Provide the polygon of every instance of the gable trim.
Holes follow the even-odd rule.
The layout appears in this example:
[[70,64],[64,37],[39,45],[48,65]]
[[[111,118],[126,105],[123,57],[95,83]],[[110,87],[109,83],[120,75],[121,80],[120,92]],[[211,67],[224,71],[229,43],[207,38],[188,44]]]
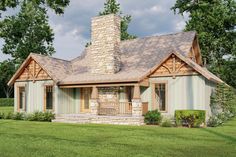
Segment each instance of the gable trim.
[[[50,73],[51,72],[48,72],[46,68],[45,68],[38,62],[36,58],[35,59],[31,53],[21,65],[15,73],[10,80],[7,85],[9,86],[13,85],[17,78],[21,75],[32,60],[39,65],[41,69],[40,70],[37,74],[37,76],[40,72],[40,71],[44,70],[47,74],[53,81],[57,82],[58,81],[54,79]],[[36,78],[35,80],[37,80]]]
[[[141,81],[146,78],[151,76],[150,75],[152,74],[166,62],[172,55],[176,55],[179,59],[186,63],[186,64],[192,68],[197,72],[209,80],[214,82],[217,83],[223,83],[223,81],[217,77],[215,76],[217,78],[214,78],[205,73],[203,68],[199,65],[188,58],[185,57],[179,53],[174,51],[171,52],[173,53],[171,53],[166,57],[158,64],[155,66],[147,73],[142,77],[141,77],[140,81]],[[203,69],[200,69],[201,68]]]
[[157,68],[154,71],[150,76],[166,76],[164,75],[172,76],[174,78],[179,75],[192,75],[196,73],[196,71],[186,63],[183,61],[178,57],[174,54],[173,54],[165,61]]

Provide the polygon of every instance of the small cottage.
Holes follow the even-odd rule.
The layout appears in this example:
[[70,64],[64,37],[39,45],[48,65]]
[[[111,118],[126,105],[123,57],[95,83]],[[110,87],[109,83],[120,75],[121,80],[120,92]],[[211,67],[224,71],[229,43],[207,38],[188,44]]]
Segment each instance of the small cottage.
[[120,33],[121,20],[119,16],[112,14],[92,18],[91,27],[91,45],[84,50],[81,55],[72,60],[64,60],[32,53],[28,57],[9,81],[9,86],[14,84],[15,96],[14,111],[31,113],[37,111],[53,111],[56,115],[55,122],[94,123],[121,124],[143,125],[143,115],[149,110],[159,110],[163,116],[174,116],[175,110],[182,109],[187,109],[206,110],[207,116],[211,116],[210,103],[210,97],[214,89],[218,83],[222,83],[222,80],[217,77],[206,69],[203,65],[202,59],[196,32],[183,32],[158,36],[153,36],[123,41],[120,40]]

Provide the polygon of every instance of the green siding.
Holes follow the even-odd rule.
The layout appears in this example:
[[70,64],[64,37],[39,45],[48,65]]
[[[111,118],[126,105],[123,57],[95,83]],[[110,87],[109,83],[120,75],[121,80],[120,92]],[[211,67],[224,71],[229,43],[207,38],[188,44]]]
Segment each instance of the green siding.
[[[30,81],[26,82],[16,82],[15,85],[15,91],[17,90],[17,86],[25,86],[26,98],[26,112],[30,113],[32,112],[39,111],[43,111],[44,101],[44,86],[47,84],[53,84],[53,81],[49,80],[45,81],[38,81],[34,82]],[[17,111],[17,92],[15,92],[15,96],[14,111]]]
[[[163,114],[170,115],[174,115],[174,111],[178,109],[198,109],[205,110],[209,111],[209,101],[206,100],[209,99],[211,92],[210,90],[206,90],[207,87],[208,89],[208,84],[206,84],[206,82],[205,78],[199,75],[194,75],[196,76],[180,76],[175,78],[169,77],[150,78],[150,81],[168,81],[168,86],[167,84],[168,90],[168,94],[167,92],[168,97],[167,104],[168,112]],[[149,100],[150,104],[153,102],[152,98],[153,97],[149,96]],[[150,88],[149,93],[151,95],[151,90]],[[149,109],[151,109],[151,107],[149,104]]]
[[80,90],[78,89],[59,89],[58,106],[57,114],[75,114],[80,112]]

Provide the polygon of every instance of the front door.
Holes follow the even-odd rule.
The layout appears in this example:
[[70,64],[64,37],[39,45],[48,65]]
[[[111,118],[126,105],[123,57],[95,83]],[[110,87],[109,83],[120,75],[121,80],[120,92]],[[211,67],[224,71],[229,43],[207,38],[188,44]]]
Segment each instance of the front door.
[[81,95],[82,97],[81,102],[82,100],[81,107],[81,111],[82,113],[86,113],[90,112],[90,106],[91,92],[91,88],[82,88],[81,91]]

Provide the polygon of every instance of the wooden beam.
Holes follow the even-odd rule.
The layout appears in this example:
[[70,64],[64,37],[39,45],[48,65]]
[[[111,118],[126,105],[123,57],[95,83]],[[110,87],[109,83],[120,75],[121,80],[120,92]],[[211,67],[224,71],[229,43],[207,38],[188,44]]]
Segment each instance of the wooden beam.
[[169,72],[170,74],[171,72],[171,71],[169,67],[164,64],[162,66],[168,70]]
[[141,99],[140,88],[139,84],[136,84],[134,87],[133,99]]
[[[190,72],[192,73],[187,73],[175,74],[175,76],[189,76],[198,75],[198,73],[196,72]],[[170,77],[174,75],[172,74],[157,74],[149,76],[152,78],[153,77]]]
[[122,83],[124,84],[120,83],[122,84],[93,84],[79,85],[59,85],[59,88],[76,88],[91,87],[95,86],[98,87],[110,87],[125,86],[133,86],[138,83],[132,83],[126,84]]
[[98,90],[96,86],[93,86],[92,91],[91,99],[98,99]]
[[143,79],[140,83],[139,81],[140,86],[150,87],[149,86],[149,80],[150,79],[147,78]]
[[39,74],[43,69],[40,67],[39,71],[36,73],[35,78],[37,78]]
[[178,69],[177,68],[176,73],[178,73],[183,66],[187,64],[186,63],[182,63]]
[[33,75],[35,78],[36,74],[36,63],[33,59]]
[[176,59],[174,54],[172,55],[173,63],[173,68],[172,66],[173,71],[172,72],[174,80],[176,76],[175,77],[176,71]]

